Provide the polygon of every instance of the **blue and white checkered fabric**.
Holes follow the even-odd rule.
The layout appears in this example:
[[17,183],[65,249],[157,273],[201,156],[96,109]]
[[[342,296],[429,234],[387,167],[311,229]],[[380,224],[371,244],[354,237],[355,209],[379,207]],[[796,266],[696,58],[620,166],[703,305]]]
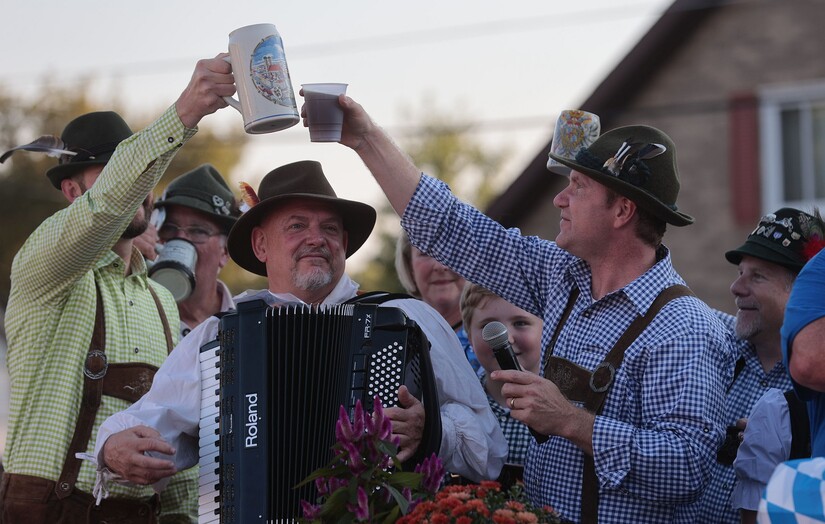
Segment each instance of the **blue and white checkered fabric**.
[[811,459],[802,459],[781,463],[773,473],[760,503],[757,518],[758,524],[779,524],[792,523],[796,524],[825,523],[825,458],[819,457]]
[[[669,303],[626,351],[601,415],[595,418],[592,436],[595,467],[599,483],[599,523],[669,522],[679,524],[693,524],[699,521],[696,502],[707,484],[724,431],[724,392],[732,377],[734,361],[728,332],[706,305],[693,297],[682,297]],[[634,318],[646,312],[662,288],[685,283],[673,268],[668,250],[663,245],[657,252],[657,263],[633,282],[597,300],[592,298],[590,266],[548,240],[522,235],[518,229],[508,229],[454,198],[442,182],[424,175],[401,221],[413,244],[472,281],[545,320],[541,347],[547,348],[574,284],[581,292],[562,330],[553,354],[591,370],[601,362]],[[583,453],[573,442],[555,435],[539,446],[532,440],[525,461],[524,481],[527,493],[533,503],[552,506],[567,520],[581,520]]]

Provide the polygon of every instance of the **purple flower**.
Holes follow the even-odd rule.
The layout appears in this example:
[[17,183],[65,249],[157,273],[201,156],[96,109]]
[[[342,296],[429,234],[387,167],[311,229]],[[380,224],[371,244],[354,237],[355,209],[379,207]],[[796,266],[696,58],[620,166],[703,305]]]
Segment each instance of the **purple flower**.
[[427,491],[434,494],[439,488],[445,473],[442,463],[434,452],[430,457],[426,458],[422,463],[416,466],[414,471],[423,475],[422,482],[423,488]]
[[321,508],[320,506],[311,504],[304,500],[301,500],[301,504],[304,518],[314,520],[320,516]]
[[347,413],[342,404],[339,410],[339,419],[336,424],[336,439],[340,442],[353,442],[353,430]]

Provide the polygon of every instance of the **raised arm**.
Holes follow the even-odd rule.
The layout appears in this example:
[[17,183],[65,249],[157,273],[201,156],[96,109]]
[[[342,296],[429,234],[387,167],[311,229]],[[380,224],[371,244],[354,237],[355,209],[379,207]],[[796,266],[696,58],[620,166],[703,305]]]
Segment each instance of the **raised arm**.
[[373,175],[399,216],[403,213],[417,186],[420,178],[420,172],[406,153],[401,150],[384,130],[372,121],[361,105],[345,95],[339,95],[339,102],[344,111],[344,120],[341,143],[353,149],[359,156]]

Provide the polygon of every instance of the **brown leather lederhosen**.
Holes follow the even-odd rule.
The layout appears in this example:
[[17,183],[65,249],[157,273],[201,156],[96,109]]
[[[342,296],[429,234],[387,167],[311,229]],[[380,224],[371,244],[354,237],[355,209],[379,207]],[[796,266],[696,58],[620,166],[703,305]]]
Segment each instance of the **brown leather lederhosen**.
[[[568,400],[582,404],[583,408],[596,415],[600,414],[607,396],[613,384],[616,373],[622,363],[625,351],[637,338],[665,305],[675,298],[694,295],[690,289],[681,285],[674,285],[663,290],[655,299],[645,315],[637,316],[619,338],[605,358],[592,372],[568,360],[552,355],[558,338],[563,327],[570,315],[579,293],[577,287],[573,289],[564,312],[556,328],[547,350],[544,363],[544,376],[555,383]],[[599,486],[595,471],[594,461],[591,455],[585,454],[582,478],[582,491],[581,524],[597,523],[598,517]]]
[[[123,499],[106,499],[98,506],[94,506],[94,498],[89,494],[76,490],[75,486],[82,462],[75,455],[86,451],[103,394],[134,403],[150,389],[157,367],[147,363],[108,363],[105,353],[105,318],[100,290],[95,283],[96,293],[95,326],[83,368],[84,382],[81,403],[73,437],[66,454],[61,474],[56,482],[37,477],[5,473],[0,491],[0,499],[30,500],[36,502],[66,505],[67,512],[86,513],[81,520],[66,520],[71,522],[155,522],[159,507],[157,496],[151,498],[148,502]],[[167,352],[171,352],[173,345],[171,330],[161,302],[152,287],[147,285],[157,308],[165,333]]]

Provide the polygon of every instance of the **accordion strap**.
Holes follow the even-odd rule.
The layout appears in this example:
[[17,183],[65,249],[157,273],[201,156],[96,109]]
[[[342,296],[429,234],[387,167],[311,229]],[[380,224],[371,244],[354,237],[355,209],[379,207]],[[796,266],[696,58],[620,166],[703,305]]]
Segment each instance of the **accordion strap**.
[[[96,300],[95,321],[92,337],[84,364],[84,373],[82,398],[73,436],[65,457],[61,473],[55,485],[55,493],[58,499],[64,499],[71,494],[75,486],[81,465],[81,460],[75,455],[86,451],[103,394],[126,400],[133,403],[146,393],[151,385],[157,367],[146,363],[129,363],[109,364],[105,352],[105,318],[102,298],[99,287],[95,281]],[[148,288],[157,308],[165,332],[168,354],[173,348],[171,332],[168,321],[161,303],[156,293],[149,284]]]

